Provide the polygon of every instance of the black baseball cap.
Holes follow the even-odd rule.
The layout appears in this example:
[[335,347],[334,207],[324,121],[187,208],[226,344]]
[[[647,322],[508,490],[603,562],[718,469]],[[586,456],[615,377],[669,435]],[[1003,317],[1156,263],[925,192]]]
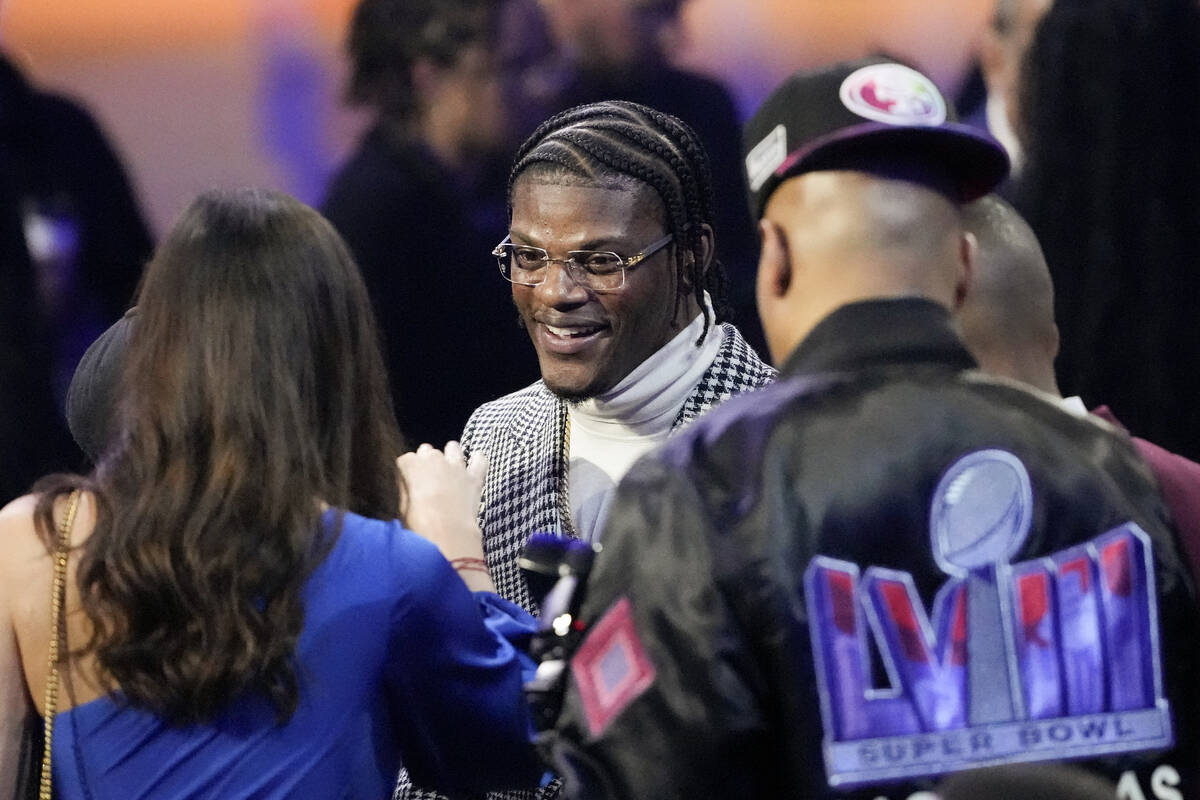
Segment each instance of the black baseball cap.
[[83,355],[72,377],[66,396],[66,417],[71,434],[92,463],[97,463],[117,430],[118,398],[120,386],[120,376],[126,362],[137,309],[136,305],[94,341]]
[[954,111],[931,80],[910,67],[882,58],[875,57],[793,74],[770,95],[744,128],[745,163],[751,211],[759,219],[773,190],[788,176],[819,170],[864,168],[862,164],[885,165],[892,161],[905,166],[904,176],[912,175],[913,164],[926,167],[959,203],[977,199],[995,188],[1008,174],[1009,160],[1002,146],[986,133],[955,121]]

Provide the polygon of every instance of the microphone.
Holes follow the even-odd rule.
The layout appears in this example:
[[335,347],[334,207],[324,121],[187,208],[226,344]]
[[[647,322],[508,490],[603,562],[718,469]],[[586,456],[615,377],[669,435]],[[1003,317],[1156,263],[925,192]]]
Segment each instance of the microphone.
[[539,630],[531,640],[530,653],[538,665],[533,679],[524,685],[526,697],[533,711],[534,725],[540,735],[552,727],[560,712],[565,688],[566,665],[578,646],[585,628],[577,616],[586,595],[586,582],[601,545],[544,533],[535,533],[530,537],[518,561],[532,593],[540,601],[541,611]]

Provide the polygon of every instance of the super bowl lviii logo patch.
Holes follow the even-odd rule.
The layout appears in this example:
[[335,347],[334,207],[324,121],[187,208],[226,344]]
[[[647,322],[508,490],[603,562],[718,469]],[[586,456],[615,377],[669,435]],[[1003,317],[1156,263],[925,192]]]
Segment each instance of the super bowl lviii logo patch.
[[[1149,537],[1133,522],[1100,533],[1087,543],[1035,560],[1010,563],[1029,533],[1033,508],[1031,484],[1022,462],[1006,451],[984,450],[967,454],[947,469],[936,488],[931,509],[931,542],[937,562],[948,577],[927,613],[910,574],[822,557],[815,558],[805,573],[805,588],[825,734],[824,757],[831,787],[932,775],[986,765],[1084,757],[1167,747],[1172,741],[1169,708],[1163,693],[1153,564]],[[889,685],[876,685],[871,666],[871,642],[881,657]]]
[[840,87],[839,96],[843,104],[855,114],[875,121],[898,125],[939,125],[946,120],[946,105],[940,93],[930,80],[919,72],[896,63],[880,63],[860,68],[848,76]]

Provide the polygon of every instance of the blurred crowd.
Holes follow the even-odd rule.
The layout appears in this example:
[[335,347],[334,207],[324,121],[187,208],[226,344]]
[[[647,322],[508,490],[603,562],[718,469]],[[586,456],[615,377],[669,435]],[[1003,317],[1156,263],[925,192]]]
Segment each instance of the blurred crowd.
[[[371,109],[375,122],[321,192],[321,209],[347,239],[366,276],[381,321],[390,374],[410,388],[392,395],[408,440],[442,442],[456,436],[470,410],[489,397],[517,388],[536,375],[535,363],[486,253],[504,234],[506,173],[517,144],[552,112],[597,99],[628,99],[677,115],[696,130],[711,157],[717,205],[718,254],[730,278],[733,317],[759,351],[764,349],[752,298],[757,242],[742,196],[738,117],[729,91],[711,78],[673,66],[684,0],[361,2],[344,37],[350,76],[344,99]],[[1001,0],[981,38],[976,70],[964,79],[959,116],[993,134],[1009,152],[1015,169],[1003,192],[1028,217],[1047,251],[1057,288],[1056,310],[1063,335],[1057,370],[1065,391],[1110,405],[1131,427],[1186,455],[1200,456],[1200,423],[1191,411],[1191,366],[1200,350],[1200,332],[1188,322],[1197,279],[1186,266],[1196,219],[1189,196],[1197,161],[1193,144],[1198,112],[1185,99],[1197,80],[1190,53],[1196,33],[1189,3],[1055,3],[1044,0]],[[8,62],[3,65],[5,252],[11,290],[5,297],[1,496],[14,496],[40,473],[81,463],[64,429],[62,411],[71,372],[86,346],[133,303],[133,289],[151,247],[150,235],[121,166],[92,119],[75,103],[34,87]]]
[[[835,483],[893,486],[896,475],[848,469],[876,447],[912,456],[896,474],[927,470],[924,444],[961,428],[894,421],[906,404],[955,421],[963,408],[1017,408],[977,419],[996,441],[1021,442],[1052,500],[1017,500],[979,541],[936,554],[940,572],[915,588],[890,572],[889,610],[961,572],[962,593],[938,592],[936,624],[965,624],[978,589],[1014,552],[968,561],[1008,524],[1047,561],[1077,546],[1105,577],[1113,559],[1079,531],[1102,517],[1062,512],[1084,494],[1150,531],[1119,540],[1124,554],[1172,540],[1155,601],[1174,632],[1191,623],[1200,556],[1200,396],[1199,272],[1194,242],[1200,239],[1200,9],[1195,0],[997,0],[957,99],[920,95],[945,113],[901,107],[904,94],[866,96],[866,118],[952,132],[898,151],[855,149],[864,130],[832,120],[845,110],[810,87],[835,74],[852,113],[851,77],[882,64],[924,87],[921,67],[897,52],[784,84],[744,127],[727,86],[675,63],[686,0],[358,0],[343,40],[349,75],[342,99],[370,114],[364,134],[321,189],[318,209],[357,266],[376,325],[355,322],[357,276],[344,296],[313,277],[304,324],[271,326],[318,343],[322,324],[359,347],[315,355],[313,369],[363,393],[359,417],[335,399],[281,408],[316,419],[313,452],[297,449],[299,472],[330,461],[331,436],[380,439],[339,466],[340,485],[306,484],[312,496],[371,518],[385,505],[435,517],[411,461],[400,482],[358,497],[350,485],[389,448],[444,447],[456,479],[485,450],[493,466],[454,507],[483,504],[478,523],[461,523],[481,541],[432,537],[459,573],[479,572],[495,616],[528,640],[540,602],[518,569],[528,534],[555,526],[565,538],[613,541],[586,603],[552,618],[569,627],[538,635],[568,640],[572,615],[600,622],[561,652],[542,642],[542,664],[594,657],[598,676],[618,660],[612,688],[547,689],[564,716],[542,745],[562,777],[601,796],[623,796],[596,763],[615,764],[629,796],[683,796],[697,780],[640,780],[680,742],[655,739],[655,724],[680,731],[767,727],[740,703],[780,676],[820,687],[826,723],[843,699],[818,661],[797,672],[788,641],[757,624],[805,600],[759,589],[779,576],[760,564],[796,555],[791,544],[772,545],[747,566],[723,537],[818,508],[903,529],[907,507],[853,509]],[[297,241],[355,275],[315,214],[276,195],[210,196],[187,212],[145,280],[155,246],[123,167],[87,111],[0,62],[0,268],[8,286],[0,310],[0,505],[27,492],[39,476],[104,466],[89,485],[119,496],[145,475],[128,464],[161,455],[128,414],[160,412],[118,380],[132,326],[145,325],[172,342],[134,347],[136,369],[200,396],[265,384],[264,376],[231,372],[193,353],[197,385],[152,359],[184,357],[170,320],[174,264],[208,264],[200,218],[222,220],[240,234],[274,214],[297,220]],[[761,410],[722,420],[623,484],[632,464],[729,396],[810,375],[832,381],[911,345],[916,394],[822,393],[825,426],[753,428],[793,400],[778,390]],[[814,550],[803,580],[809,598],[828,590],[831,639],[860,622],[836,597],[877,556],[849,546],[853,557]],[[761,674],[736,657],[701,678],[661,668],[700,630],[718,660],[726,647],[770,662]],[[649,641],[659,680],[621,603],[653,597],[694,626],[681,632],[660,621]],[[608,322],[576,311],[589,303],[634,320],[591,374],[571,361]],[[1001,389],[931,388],[929,354],[1000,377]],[[1001,797],[1052,789],[1020,772],[1013,781],[946,782],[942,796]],[[422,740],[411,779],[445,791],[488,788],[488,773],[462,787]],[[853,757],[825,754],[824,769],[853,784],[885,758],[863,744]],[[661,596],[661,583],[683,586],[697,574],[748,599]],[[664,251],[672,259],[670,288],[637,289],[636,268]],[[1069,770],[1045,773],[1085,797],[1113,796],[1113,785]],[[730,778],[760,762],[730,734],[727,786],[788,786]],[[842,313],[875,292],[920,297],[898,311]],[[287,515],[286,464],[263,466],[276,520]],[[358,374],[342,360],[378,335],[383,368]],[[818,711],[782,705],[764,716],[790,721],[818,740]],[[1059,626],[1034,630],[1034,594],[1017,598],[1025,637],[1070,638]],[[896,632],[895,649],[933,661],[928,631]],[[556,797],[561,784],[536,780],[522,761],[524,797]],[[330,551],[286,550],[305,580]],[[1012,721],[1019,712],[974,705],[971,723]],[[620,221],[619,234],[589,239],[591,215]],[[712,526],[710,551],[669,536]],[[703,772],[705,748],[680,747],[679,762]],[[898,668],[876,656],[855,668],[877,678]],[[743,520],[745,507],[774,492],[784,500]],[[481,695],[517,680],[517,656]],[[1108,437],[1116,429],[1133,434],[1136,458]],[[898,735],[907,722],[871,720],[865,727]],[[203,331],[204,316],[180,313],[180,330]],[[621,439],[603,427],[615,417],[637,434]],[[1113,425],[1102,435],[1083,423],[1090,411]],[[426,797],[403,773],[398,797]],[[849,662],[853,635],[827,648]],[[774,465],[784,478],[742,485]],[[166,521],[187,520],[185,495]],[[36,513],[46,529],[56,513],[44,503]],[[947,508],[969,489],[943,488]],[[912,260],[946,265],[918,276]],[[795,775],[819,774],[815,762],[795,765]],[[1160,675],[1146,709],[1165,697]],[[938,651],[938,670],[963,663]],[[883,252],[901,276],[876,268]],[[294,357],[281,334],[268,345]],[[638,239],[620,254],[604,243]],[[496,712],[501,728],[527,724]],[[1069,520],[1056,539],[1048,518]],[[1069,591],[1055,583],[1043,606]],[[455,603],[472,603],[452,580]],[[1175,785],[1156,769],[1153,786]],[[1002,686],[1012,676],[978,673]],[[939,483],[922,472],[921,492]]]
[[[347,240],[366,277],[379,318],[391,377],[407,388],[392,395],[407,440],[441,443],[458,435],[469,412],[485,400],[520,387],[536,376],[536,363],[488,253],[505,234],[507,171],[517,144],[551,113],[584,102],[614,98],[632,99],[679,116],[698,131],[713,161],[721,235],[717,250],[732,278],[735,315],[761,350],[752,294],[756,244],[742,189],[737,115],[729,92],[713,79],[678,69],[670,62],[684,1],[543,3],[527,0],[472,2],[411,1],[359,3],[344,38],[350,74],[344,100],[369,109],[375,121],[323,190],[320,207]],[[62,415],[70,374],[87,344],[133,304],[136,279],[150,251],[150,238],[126,177],[86,111],[64,98],[36,91],[10,66],[6,66],[6,164],[10,165],[13,202],[6,247],[13,248],[12,323],[5,326],[4,392],[2,496],[16,496],[37,474],[82,463],[65,433]],[[66,120],[16,110],[32,99],[63,112]]]

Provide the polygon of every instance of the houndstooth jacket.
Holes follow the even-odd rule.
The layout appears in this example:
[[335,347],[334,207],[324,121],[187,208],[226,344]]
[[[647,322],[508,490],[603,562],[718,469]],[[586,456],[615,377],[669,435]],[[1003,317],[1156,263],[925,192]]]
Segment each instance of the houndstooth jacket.
[[[536,613],[537,608],[516,562],[531,532],[551,532],[574,537],[567,496],[567,402],[551,393],[540,380],[530,386],[479,407],[467,422],[462,439],[465,452],[486,452],[490,463],[482,495],[480,518],[486,560],[498,594]],[[777,372],[760,358],[733,325],[723,323],[724,339],[714,361],[685,401],[671,428],[674,434],[700,414],[736,394],[765,386],[774,380]],[[557,781],[536,792],[508,792],[488,795],[507,800],[549,800],[559,795]],[[394,800],[432,800],[439,795],[411,788],[402,776]]]

